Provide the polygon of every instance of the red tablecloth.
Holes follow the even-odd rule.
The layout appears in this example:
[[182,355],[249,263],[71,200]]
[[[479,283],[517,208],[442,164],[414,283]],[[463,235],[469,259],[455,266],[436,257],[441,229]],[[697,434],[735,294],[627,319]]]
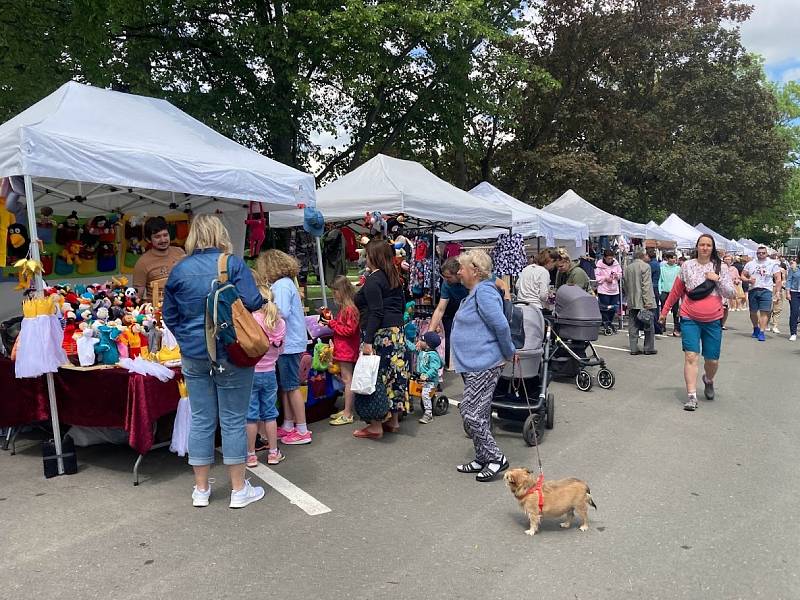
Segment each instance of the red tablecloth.
[[[146,453],[153,444],[153,425],[158,418],[176,410],[179,399],[178,382],[180,370],[176,369],[177,377],[167,382],[162,382],[154,377],[128,373],[125,369],[115,368],[90,371],[61,370],[54,375],[54,381],[60,421],[66,424],[93,427],[115,427],[125,429],[129,434],[129,445],[139,453]],[[0,390],[11,393],[0,393],[0,426],[19,425],[49,419],[49,404],[45,378],[27,379],[15,379],[13,362],[3,358],[0,362]]]

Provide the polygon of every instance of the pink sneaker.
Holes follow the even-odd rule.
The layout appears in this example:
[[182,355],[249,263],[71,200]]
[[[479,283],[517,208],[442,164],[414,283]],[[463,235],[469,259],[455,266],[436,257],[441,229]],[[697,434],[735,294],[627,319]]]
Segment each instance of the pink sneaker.
[[295,429],[287,435],[279,440],[286,445],[300,445],[307,444],[311,443],[312,439],[312,435],[311,431],[307,431],[304,435],[300,433]]
[[281,440],[285,437],[287,436],[294,431],[294,429],[290,430],[285,429],[281,426],[280,425],[277,429],[277,436],[279,440]]
[[254,467],[258,466],[259,462],[256,454],[254,453],[248,453],[247,455],[246,462],[246,466],[251,468]]
[[278,450],[275,452],[269,452],[268,457],[268,461],[267,461],[269,465],[276,465],[283,461],[286,457]]

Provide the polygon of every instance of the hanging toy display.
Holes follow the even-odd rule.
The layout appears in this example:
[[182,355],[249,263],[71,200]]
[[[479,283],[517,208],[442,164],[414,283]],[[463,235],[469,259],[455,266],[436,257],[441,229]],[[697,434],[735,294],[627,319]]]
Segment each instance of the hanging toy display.
[[27,290],[31,288],[34,277],[38,273],[42,273],[43,271],[42,263],[40,262],[26,257],[14,263],[14,267],[18,269],[18,283],[14,290]]
[[[250,259],[257,257],[266,238],[267,217],[263,209],[263,205],[259,202],[249,201],[248,218],[244,221],[248,228],[248,232]],[[258,209],[258,216],[256,216],[256,206]]]
[[63,340],[63,334],[60,322],[56,314],[56,305],[53,296],[48,296],[24,301],[22,306],[23,310],[23,318],[19,335],[15,343],[14,351],[15,367],[15,374],[17,378],[37,377],[45,373],[55,373],[59,367],[67,362],[67,357],[62,346]]

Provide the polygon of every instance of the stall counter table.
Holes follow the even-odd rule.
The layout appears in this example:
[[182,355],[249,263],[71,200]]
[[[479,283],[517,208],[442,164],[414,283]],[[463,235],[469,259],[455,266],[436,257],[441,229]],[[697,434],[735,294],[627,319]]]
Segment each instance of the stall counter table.
[[[176,377],[164,383],[154,377],[129,372],[122,368],[111,368],[86,370],[63,368],[53,375],[60,423],[90,427],[111,427],[124,429],[128,434],[128,443],[139,455],[134,470],[135,485],[138,481],[137,472],[143,455],[154,448],[155,424],[160,417],[176,411],[179,400],[178,382],[181,370],[175,367]],[[0,360],[0,389],[10,393],[0,394],[0,426],[17,426],[49,419],[49,404],[45,378],[16,379],[13,362],[4,358]]]

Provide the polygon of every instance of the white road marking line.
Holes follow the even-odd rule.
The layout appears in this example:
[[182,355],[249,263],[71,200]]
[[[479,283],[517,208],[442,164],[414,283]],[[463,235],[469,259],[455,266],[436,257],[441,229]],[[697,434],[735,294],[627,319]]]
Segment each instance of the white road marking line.
[[614,347],[596,344],[594,344],[593,343],[594,347],[604,349],[615,350],[625,352],[629,352],[629,349]]
[[[291,504],[296,505],[309,515],[313,516],[332,512],[332,509],[322,503],[309,494],[286,479],[267,466],[259,462],[258,467],[246,467],[246,469],[289,500]],[[221,448],[216,448],[216,451],[221,454]]]
[[331,509],[283,477],[267,466],[260,463],[255,467],[247,467],[247,470],[254,474],[265,483],[287,498],[291,503],[297,506],[310,515],[314,516],[331,512]]

